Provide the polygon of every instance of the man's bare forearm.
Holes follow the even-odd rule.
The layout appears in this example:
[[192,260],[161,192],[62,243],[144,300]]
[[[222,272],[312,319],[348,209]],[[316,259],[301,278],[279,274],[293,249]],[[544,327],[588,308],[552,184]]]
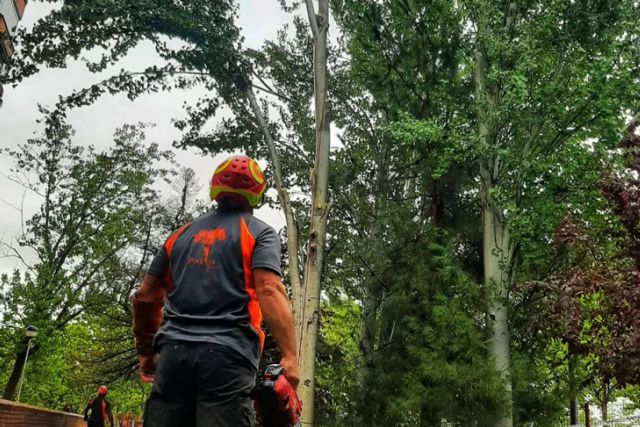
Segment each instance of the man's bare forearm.
[[266,325],[270,331],[281,351],[283,358],[297,359],[295,332],[293,322],[293,317],[290,304],[279,276],[269,270],[259,269],[254,269],[254,279],[257,297]]
[[136,350],[139,355],[148,355],[153,353],[152,345],[153,339],[162,321],[162,310],[166,289],[161,278],[147,274],[137,292],[132,296],[133,331],[136,342]]

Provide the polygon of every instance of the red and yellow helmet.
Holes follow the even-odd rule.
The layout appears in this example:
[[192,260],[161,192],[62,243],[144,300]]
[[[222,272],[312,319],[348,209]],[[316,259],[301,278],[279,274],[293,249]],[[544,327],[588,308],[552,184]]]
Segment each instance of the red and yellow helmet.
[[100,386],[98,389],[98,394],[101,395],[106,395],[107,393],[107,387],[105,386]]
[[255,207],[259,202],[266,188],[265,179],[264,175],[258,163],[253,159],[249,157],[241,155],[237,155],[229,158],[220,164],[215,171],[210,182],[210,199],[219,201],[225,198],[240,199],[247,202],[250,207]]

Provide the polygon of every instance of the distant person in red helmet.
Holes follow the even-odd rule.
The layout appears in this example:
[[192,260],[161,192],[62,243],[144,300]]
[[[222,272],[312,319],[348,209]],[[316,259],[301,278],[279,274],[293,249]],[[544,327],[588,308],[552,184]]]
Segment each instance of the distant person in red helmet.
[[264,340],[261,324],[263,318],[283,354],[281,363],[292,386],[296,387],[299,382],[292,313],[281,279],[280,241],[275,230],[252,215],[265,190],[265,178],[257,161],[245,156],[233,156],[225,161],[215,170],[210,185],[210,197],[217,202],[217,208],[185,225],[170,235],[152,262],[140,288],[132,298],[134,332],[142,380],[154,382],[146,405],[143,423],[145,427],[241,427],[254,425],[254,413],[250,393],[253,388]]
[[107,389],[105,386],[100,386],[98,390],[98,396],[88,402],[84,412],[84,420],[88,422],[88,427],[104,427],[107,419],[108,419],[111,427],[114,427],[114,421],[109,401],[106,399]]

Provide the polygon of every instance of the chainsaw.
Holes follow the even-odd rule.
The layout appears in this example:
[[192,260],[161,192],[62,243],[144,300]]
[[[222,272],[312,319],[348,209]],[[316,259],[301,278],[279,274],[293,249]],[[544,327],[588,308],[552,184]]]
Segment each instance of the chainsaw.
[[285,370],[279,365],[268,365],[260,379],[259,383],[253,391],[254,403],[257,415],[263,427],[300,427],[301,425],[299,421],[302,405],[295,391],[291,386],[285,376]]

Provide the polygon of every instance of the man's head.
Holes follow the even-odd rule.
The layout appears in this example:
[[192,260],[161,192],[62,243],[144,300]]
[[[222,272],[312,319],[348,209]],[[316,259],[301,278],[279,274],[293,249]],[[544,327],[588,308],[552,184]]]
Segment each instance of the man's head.
[[257,206],[264,192],[266,187],[264,175],[260,167],[256,161],[246,156],[238,155],[229,158],[220,164],[215,171],[211,179],[210,186],[210,196],[212,200],[216,200],[221,209],[226,210],[232,209],[241,210],[250,210]]
[[101,396],[105,396],[107,393],[107,387],[105,386],[100,386],[98,389],[98,394]]

